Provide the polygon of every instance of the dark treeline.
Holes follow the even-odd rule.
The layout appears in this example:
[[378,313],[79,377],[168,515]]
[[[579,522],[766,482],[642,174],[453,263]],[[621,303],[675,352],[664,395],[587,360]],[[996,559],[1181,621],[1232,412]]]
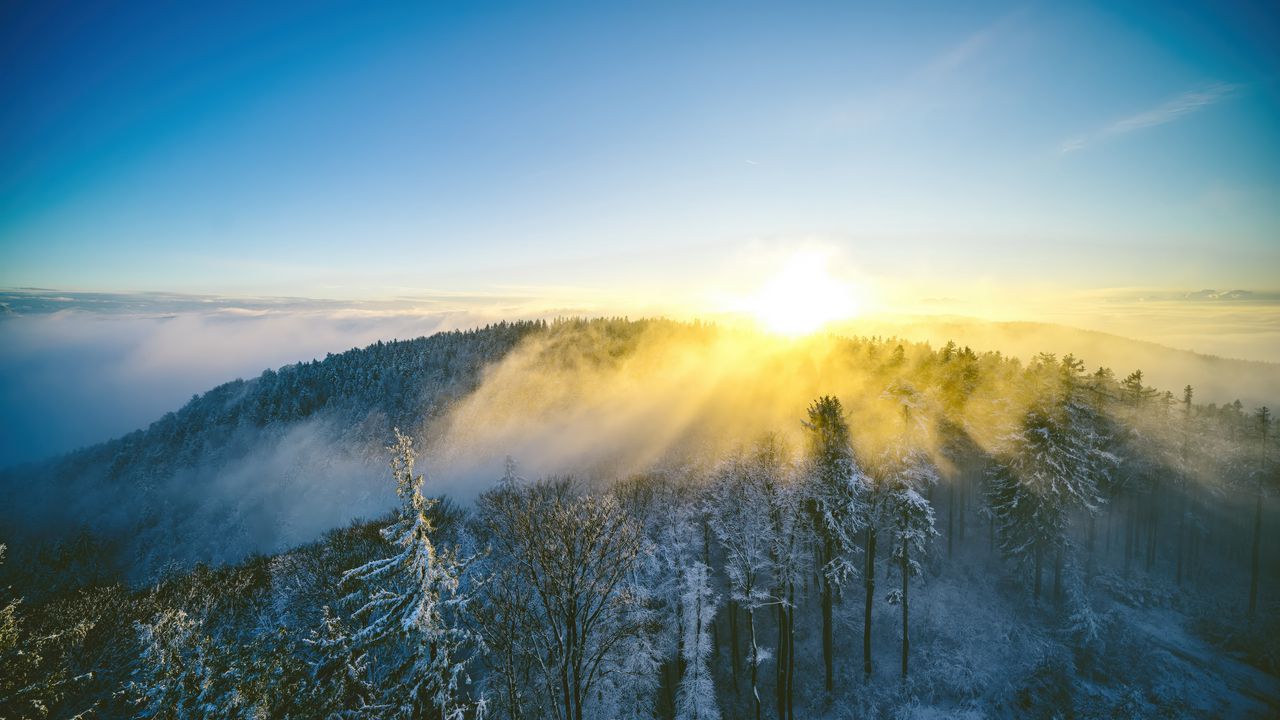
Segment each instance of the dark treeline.
[[[139,587],[122,584],[99,566],[118,562],[116,551],[87,534],[29,550],[5,563],[8,592],[0,619],[0,700],[6,717],[96,717],[763,718],[910,716],[912,712],[1009,717],[1209,717],[1275,713],[1280,629],[1273,592],[1277,432],[1269,409],[1198,404],[1190,386],[1178,394],[1147,387],[1140,372],[1087,371],[1078,358],[1041,355],[1027,363],[950,344],[940,349],[879,339],[833,340],[862,391],[813,396],[787,427],[736,440],[725,450],[680,454],[606,483],[569,477],[524,478],[515,459],[474,505],[466,508],[432,497],[410,437],[388,430],[397,508],[386,518],[331,531],[316,543],[226,566],[172,570]],[[645,336],[635,323],[503,327],[500,333],[573,333],[590,326],[595,362],[610,363]],[[315,393],[303,405],[332,403],[334,395]],[[357,383],[379,396],[377,378]]]

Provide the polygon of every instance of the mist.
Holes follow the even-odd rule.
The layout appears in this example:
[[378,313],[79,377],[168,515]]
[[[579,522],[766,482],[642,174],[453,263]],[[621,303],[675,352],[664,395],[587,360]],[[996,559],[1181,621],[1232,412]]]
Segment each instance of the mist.
[[405,311],[389,310],[362,311],[348,306],[326,307],[312,301],[300,301],[281,308],[245,303],[202,309],[144,298],[138,305],[105,309],[82,303],[75,308],[0,316],[0,467],[37,460],[115,438],[143,427],[181,406],[194,395],[233,379],[254,377],[266,370],[315,359],[380,340],[418,337],[444,330],[480,326],[494,316],[478,308]]
[[[376,386],[377,403],[361,400],[298,418],[268,416],[264,425],[244,424],[160,452],[175,459],[158,469],[137,468],[110,476],[110,454],[66,466],[69,477],[17,474],[13,485],[30,485],[11,499],[51,529],[90,525],[97,533],[128,536],[150,555],[129,560],[140,568],[156,568],[171,560],[228,563],[253,552],[275,552],[313,540],[326,530],[388,511],[394,499],[383,448],[396,425],[418,438],[430,491],[467,504],[497,481],[509,456],[527,478],[569,474],[599,485],[654,472],[703,473],[708,465],[772,433],[795,451],[801,446],[806,407],[822,394],[839,397],[846,407],[858,455],[872,462],[892,444],[905,441],[926,451],[946,473],[950,462],[939,445],[941,421],[960,420],[966,440],[987,451],[1031,400],[1000,372],[984,372],[982,384],[969,390],[971,411],[942,408],[929,371],[933,350],[950,337],[1027,362],[1036,351],[1072,352],[1090,368],[1111,365],[1118,377],[1142,368],[1151,387],[1176,391],[1191,383],[1201,404],[1243,398],[1248,408],[1277,398],[1277,365],[1206,357],[1089,332],[1044,325],[1002,325],[953,321],[863,328],[904,338],[880,342],[825,333],[791,340],[738,325],[709,326],[659,320],[622,326],[571,320],[525,336],[515,346],[465,370],[441,370],[457,384]],[[265,367],[282,367],[388,337],[407,337],[484,323],[482,312],[352,314],[346,309],[236,309],[154,315],[68,310],[7,319],[0,327],[8,341],[1,352],[5,459],[25,462],[145,427],[200,393],[237,377],[257,378]],[[257,385],[227,388],[209,408],[237,406]],[[175,426],[160,433],[203,432],[211,416],[179,417]],[[165,520],[135,529],[161,507]]]

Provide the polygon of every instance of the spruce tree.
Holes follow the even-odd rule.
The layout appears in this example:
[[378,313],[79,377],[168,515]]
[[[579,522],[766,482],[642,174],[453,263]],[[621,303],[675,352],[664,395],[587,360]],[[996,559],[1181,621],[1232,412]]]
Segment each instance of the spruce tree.
[[821,571],[819,577],[822,619],[822,641],[826,688],[829,693],[834,689],[833,605],[835,588],[856,571],[853,559],[856,549],[856,534],[866,524],[864,516],[866,508],[864,499],[869,483],[856,461],[851,443],[850,432],[840,400],[832,396],[821,396],[809,408],[804,426],[808,433],[808,468],[809,480],[808,509],[818,542]]
[[398,663],[389,670],[389,677],[397,689],[395,696],[398,705],[386,716],[462,718],[468,705],[463,687],[468,681],[464,654],[475,638],[455,617],[469,599],[459,587],[469,559],[460,558],[455,551],[435,545],[436,529],[430,514],[439,501],[423,494],[424,476],[413,474],[416,455],[412,440],[395,428],[390,465],[401,503],[395,521],[381,531],[382,537],[399,549],[394,555],[370,562],[346,572],[342,580],[358,586],[346,599],[358,606],[352,615],[365,623],[351,638],[352,645],[362,648],[397,640],[408,646]]

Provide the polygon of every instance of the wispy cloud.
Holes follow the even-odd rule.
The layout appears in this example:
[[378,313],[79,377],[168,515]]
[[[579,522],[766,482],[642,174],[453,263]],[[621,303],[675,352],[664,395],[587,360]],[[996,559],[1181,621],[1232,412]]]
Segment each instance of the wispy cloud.
[[922,63],[913,69],[907,70],[887,88],[846,100],[836,107],[830,116],[829,123],[842,130],[884,123],[906,114],[913,114],[938,104],[942,95],[939,91],[967,76],[979,74],[975,66],[998,49],[1002,42],[1019,29],[1027,12],[1026,8],[1018,8],[959,38],[933,56],[922,59]]
[[1021,8],[999,18],[987,25],[973,32],[926,64],[919,73],[919,78],[930,81],[943,80],[976,60],[1002,35],[1008,33],[1021,19],[1025,14],[1025,8]]
[[1218,82],[1202,89],[1185,92],[1160,105],[1145,111],[1120,119],[1095,132],[1070,138],[1060,145],[1060,153],[1066,154],[1078,151],[1088,146],[1110,138],[1170,123],[1205,108],[1218,103],[1227,98],[1237,91],[1239,86],[1227,83]]

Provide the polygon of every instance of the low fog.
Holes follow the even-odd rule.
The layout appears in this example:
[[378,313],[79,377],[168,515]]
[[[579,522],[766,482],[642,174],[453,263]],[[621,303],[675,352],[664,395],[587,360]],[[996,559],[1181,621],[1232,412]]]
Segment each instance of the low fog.
[[485,313],[452,309],[405,312],[361,312],[346,308],[270,308],[234,306],[201,310],[182,308],[166,312],[168,304],[146,303],[143,312],[104,312],[85,307],[21,315],[13,313],[0,318],[0,467],[35,460],[107,440],[141,428],[213,386],[237,378],[253,378],[266,369],[319,358],[379,340],[417,337],[444,330],[477,326],[489,320]]
[[[421,439],[431,491],[465,503],[493,484],[510,456],[527,478],[569,474],[600,483],[658,470],[693,472],[769,432],[797,447],[806,406],[818,395],[833,394],[846,404],[858,452],[871,458],[905,432],[946,470],[946,460],[936,447],[940,400],[911,385],[911,372],[876,370],[899,341],[868,344],[830,334],[790,340],[745,329],[656,322],[617,337],[603,325],[569,323],[529,335],[511,349],[501,344],[478,352],[465,339],[387,368],[377,354],[327,372],[328,382],[363,382],[367,393],[294,416],[274,405],[260,420],[205,433],[220,407],[239,407],[241,394],[261,390],[260,380],[223,391],[226,398],[161,432],[166,446],[149,451],[167,460],[141,468],[100,454],[49,470],[37,465],[10,475],[14,502],[40,511],[49,532],[87,522],[100,531],[130,534],[143,517],[163,515],[132,542],[158,555],[136,560],[152,568],[172,559],[228,562],[251,552],[273,552],[309,541],[330,528],[387,511],[393,499],[383,447],[396,425]],[[279,367],[382,338],[416,336],[485,322],[481,312],[366,314],[333,311],[225,310],[167,315],[107,314],[75,310],[7,318],[1,325],[0,380],[4,461],[27,461],[144,427],[208,388],[235,377],[257,378],[264,367]],[[1222,360],[1093,333],[1043,325],[946,321],[863,329],[883,335],[898,329],[907,367],[928,354],[927,339],[936,350],[950,336],[979,350],[998,349],[1025,360],[1039,350],[1076,354],[1090,371],[1107,364],[1118,378],[1141,368],[1148,386],[1177,392],[1193,384],[1197,403],[1276,404],[1280,365]],[[998,418],[970,413],[963,418],[969,441],[987,448],[1001,425],[1027,402],[987,376],[973,397],[1004,404]],[[425,363],[435,369],[387,384],[377,377],[415,371]],[[280,388],[284,403],[303,390]],[[137,451],[146,459],[149,434]],[[66,482],[78,489],[69,503]]]
[[[1073,354],[1084,361],[1089,371],[1106,366],[1122,376],[1135,370],[1142,370],[1149,385],[1176,392],[1189,383],[1196,388],[1197,402],[1223,404],[1239,400],[1249,407],[1280,405],[1280,363],[1234,359],[1224,349],[1221,356],[1212,352],[1194,352],[1108,333],[1048,323],[983,321],[960,317],[899,316],[856,320],[839,327],[840,332],[857,335],[877,335],[931,343],[937,348],[950,340],[983,351],[997,351],[1026,361],[1038,353]],[[1257,349],[1260,342],[1255,338],[1250,347]],[[1203,346],[1206,337],[1197,336]]]

